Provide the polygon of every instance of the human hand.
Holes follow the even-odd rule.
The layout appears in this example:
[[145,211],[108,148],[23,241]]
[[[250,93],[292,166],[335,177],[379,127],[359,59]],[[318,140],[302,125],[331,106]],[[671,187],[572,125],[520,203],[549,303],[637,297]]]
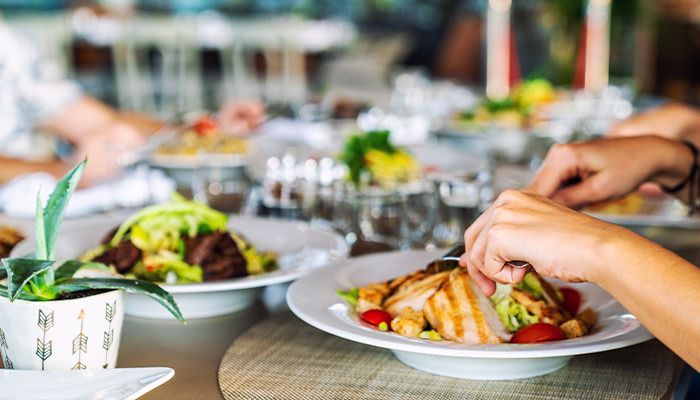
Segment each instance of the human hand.
[[90,186],[116,176],[122,167],[121,161],[126,153],[136,150],[145,144],[146,140],[134,127],[128,124],[117,122],[112,122],[83,137],[81,142],[77,144],[77,148],[74,157],[79,160],[87,157],[88,161],[82,177],[80,186]]
[[502,193],[490,208],[483,213],[464,233],[465,253],[461,258],[460,265],[467,268],[471,277],[488,297],[495,292],[495,282],[507,284],[520,282],[528,271],[506,265],[507,261],[520,260],[529,262],[538,273],[545,276],[571,282],[596,281],[598,274],[608,266],[615,266],[615,246],[619,243],[631,244],[644,240],[629,231],[570,209],[533,193],[509,190]]
[[256,128],[264,122],[266,115],[264,105],[258,101],[233,101],[227,103],[222,106],[219,112],[219,122],[224,132],[231,134],[242,135],[247,134],[251,131]]
[[[683,144],[656,136],[639,136],[637,137],[606,139],[576,144],[555,145],[551,148],[536,176],[528,186],[528,190],[549,198],[567,206],[577,208],[592,203],[620,197],[636,189],[644,182],[651,181],[670,187],[684,179],[693,163],[692,154]],[[581,180],[568,186],[564,185],[574,177]]]

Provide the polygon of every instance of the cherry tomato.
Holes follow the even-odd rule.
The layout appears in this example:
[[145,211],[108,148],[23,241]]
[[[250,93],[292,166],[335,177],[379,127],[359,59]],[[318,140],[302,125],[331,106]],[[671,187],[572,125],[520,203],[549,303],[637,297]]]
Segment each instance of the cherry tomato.
[[576,289],[565,287],[557,289],[562,294],[563,300],[563,305],[566,310],[570,313],[572,317],[576,315],[580,307],[581,303],[581,295]]
[[197,134],[203,136],[208,135],[216,131],[217,126],[217,122],[212,118],[208,117],[204,117],[199,119],[194,123],[193,128]]
[[375,309],[363,312],[360,316],[362,320],[374,326],[379,327],[384,322],[386,329],[382,329],[385,330],[391,326],[391,322],[392,318],[390,314],[383,310]]
[[559,327],[549,324],[540,322],[529,325],[517,331],[513,336],[510,343],[526,344],[529,343],[537,343],[551,341],[561,340],[565,339],[565,334]]

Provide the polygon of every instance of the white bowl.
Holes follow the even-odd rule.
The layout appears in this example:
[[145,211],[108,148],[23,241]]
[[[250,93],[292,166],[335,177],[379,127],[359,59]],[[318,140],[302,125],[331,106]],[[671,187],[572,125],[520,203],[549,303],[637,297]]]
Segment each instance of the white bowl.
[[[273,251],[279,255],[280,270],[258,275],[212,282],[161,286],[173,295],[185,319],[193,319],[210,317],[228,314],[248,307],[256,300],[264,287],[294,280],[318,268],[326,267],[346,258],[349,251],[348,246],[341,236],[329,230],[315,227],[304,222],[233,216],[229,219],[229,229],[240,233],[261,251]],[[79,229],[66,229],[61,231],[57,245],[57,259],[62,260],[78,257],[89,249],[98,245],[101,238],[122,220],[115,218],[112,225],[103,218],[94,224],[85,223],[80,225]],[[173,318],[166,310],[150,298],[142,295],[127,293],[125,299],[125,310],[127,315],[146,318],[167,319]],[[33,239],[29,238],[18,245],[13,251],[13,255],[32,253]]]
[[[413,339],[373,329],[359,322],[353,310],[336,294],[336,290],[361,286],[373,282],[384,281],[425,267],[428,262],[440,256],[441,252],[412,251],[384,253],[351,259],[339,266],[325,270],[299,280],[291,285],[287,297],[289,308],[300,318],[309,324],[328,333],[353,341],[392,350],[400,361],[414,368],[434,374],[467,379],[516,379],[543,375],[560,369],[575,355],[592,353],[626,347],[646,341],[652,338],[635,317],[630,314],[613,298],[597,286],[590,284],[565,284],[580,291],[584,300],[582,307],[591,307],[599,313],[599,321],[591,334],[580,338],[539,344],[495,344],[469,345],[446,341],[439,342],[419,339]],[[554,281],[556,287],[562,284]]]

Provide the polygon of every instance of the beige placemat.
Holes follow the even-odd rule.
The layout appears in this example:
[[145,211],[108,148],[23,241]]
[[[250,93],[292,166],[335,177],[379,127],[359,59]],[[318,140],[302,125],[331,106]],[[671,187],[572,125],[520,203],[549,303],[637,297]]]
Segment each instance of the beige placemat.
[[355,343],[321,332],[287,313],[271,317],[254,326],[235,341],[225,354],[219,369],[219,384],[225,399],[491,399],[660,399],[670,387],[677,357],[656,340],[629,348],[609,352],[574,357],[567,367],[554,373],[541,377],[513,381],[483,381],[463,380],[432,375],[408,367],[399,362],[390,351]]

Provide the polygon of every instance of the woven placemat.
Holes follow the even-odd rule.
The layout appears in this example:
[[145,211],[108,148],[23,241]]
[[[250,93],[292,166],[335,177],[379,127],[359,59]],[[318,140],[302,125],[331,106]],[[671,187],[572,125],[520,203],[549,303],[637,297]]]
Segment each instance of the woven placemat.
[[437,376],[415,370],[400,363],[390,351],[355,343],[325,333],[307,325],[289,313],[270,317],[251,328],[234,342],[225,354],[219,369],[219,384],[225,399],[504,399],[659,399],[666,394],[672,382],[677,357],[656,340],[629,348],[608,352],[574,357],[566,368],[545,376],[513,381],[487,381],[465,380]]

